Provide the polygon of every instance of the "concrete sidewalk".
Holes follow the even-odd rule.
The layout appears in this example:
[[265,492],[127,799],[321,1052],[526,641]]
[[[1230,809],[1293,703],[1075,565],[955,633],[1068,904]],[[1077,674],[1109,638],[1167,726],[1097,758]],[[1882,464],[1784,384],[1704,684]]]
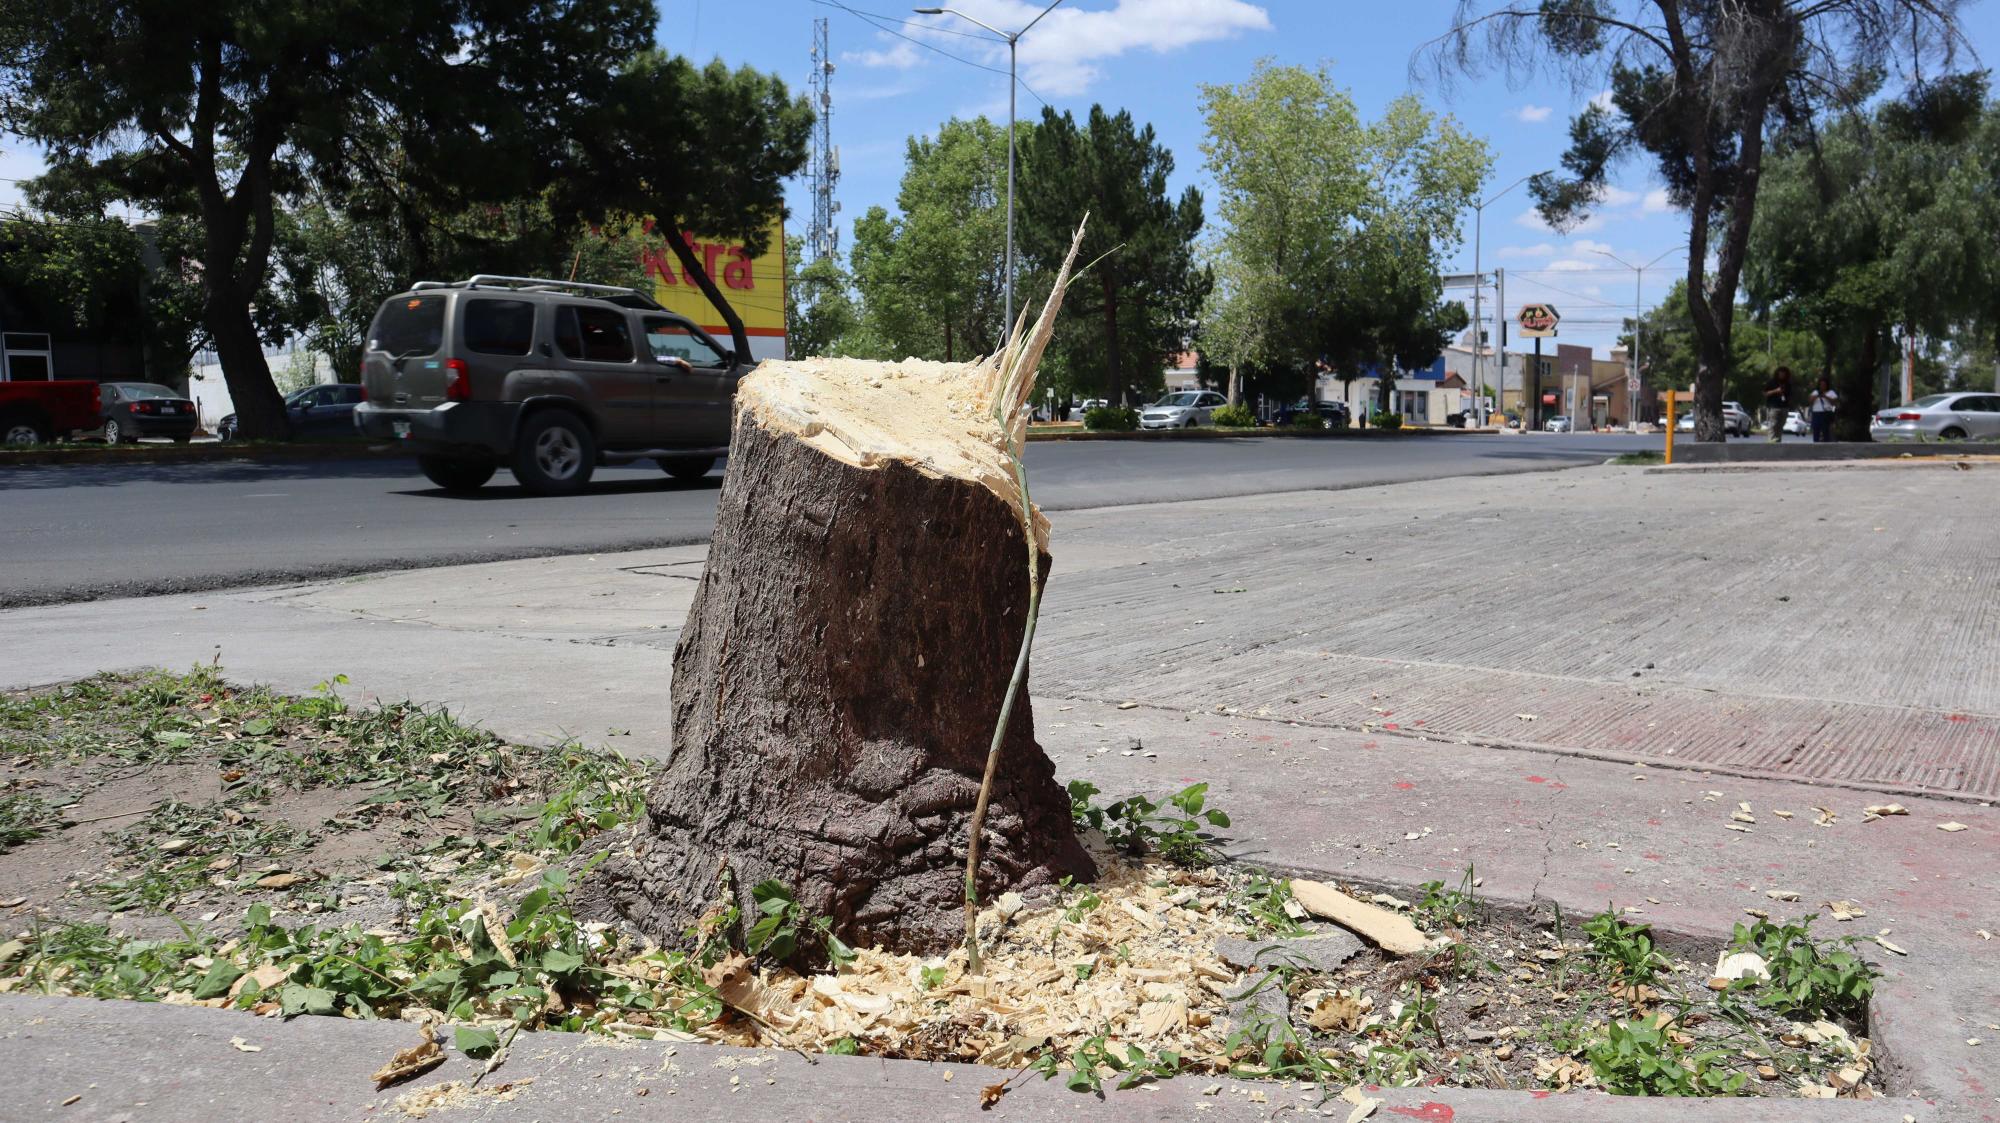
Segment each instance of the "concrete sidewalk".
[[[1872,1033],[1896,1084],[1938,1103],[1706,1105],[1695,1118],[2000,1118],[2000,944],[1977,933],[2000,932],[2000,814],[1994,811],[2000,690],[1994,567],[2000,524],[1962,517],[1985,502],[1976,472],[1662,477],[1616,468],[1526,479],[1463,479],[1368,490],[1067,512],[1055,516],[1055,566],[1032,678],[1038,734],[1064,777],[1085,777],[1115,795],[1209,781],[1246,861],[1404,888],[1478,867],[1488,899],[1520,907],[1554,903],[1573,916],[1626,905],[1679,938],[1720,941],[1748,907],[1784,916],[1819,910],[1823,932],[1886,935],[1909,956],[1874,953],[1886,971]],[[296,587],[21,610],[0,614],[0,686],[58,681],[110,668],[220,660],[232,675],[299,691],[343,671],[351,694],[440,702],[513,738],[577,737],[648,755],[665,753],[670,653],[703,553],[690,548],[421,571]],[[1456,1094],[1434,1098],[1464,1119],[1611,1117],[1603,1098],[1537,1100]],[[1189,1118],[1179,1088],[1113,1097],[1114,1118]],[[1006,1110],[1064,1118],[1083,1103],[1053,1089],[1054,1101],[1010,1097]],[[1864,824],[1860,809],[1879,791],[1898,791],[1912,814]],[[1860,902],[1865,919],[1835,925],[1817,905],[1832,898]],[[1752,803],[1755,825],[1729,829],[1738,801]],[[1797,905],[1772,905],[1770,889],[1800,891]],[[1816,805],[1836,812],[1833,826],[1814,826]]]

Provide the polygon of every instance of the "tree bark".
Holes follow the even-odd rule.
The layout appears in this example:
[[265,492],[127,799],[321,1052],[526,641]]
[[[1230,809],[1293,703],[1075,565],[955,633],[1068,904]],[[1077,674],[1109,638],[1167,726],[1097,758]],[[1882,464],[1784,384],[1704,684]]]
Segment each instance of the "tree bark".
[[[774,877],[848,943],[940,954],[962,939],[965,844],[991,735],[1022,639],[1029,589],[1021,516],[1003,448],[965,435],[984,407],[945,391],[953,405],[925,396],[936,380],[964,379],[969,368],[947,364],[809,360],[766,364],[743,383],[708,561],[675,653],[672,693],[673,755],[648,797],[648,816],[632,854],[607,863],[587,886],[584,907],[614,913],[657,940],[674,942],[720,895],[718,868],[727,865],[735,905],[754,919],[749,887]],[[1007,728],[982,844],[979,900],[1096,874],[1074,834],[1068,798],[1035,740],[1031,707],[1017,704]]]
[[1239,404],[1240,400],[1241,387],[1240,364],[1232,363],[1229,368],[1227,388],[1227,404],[1233,407]]

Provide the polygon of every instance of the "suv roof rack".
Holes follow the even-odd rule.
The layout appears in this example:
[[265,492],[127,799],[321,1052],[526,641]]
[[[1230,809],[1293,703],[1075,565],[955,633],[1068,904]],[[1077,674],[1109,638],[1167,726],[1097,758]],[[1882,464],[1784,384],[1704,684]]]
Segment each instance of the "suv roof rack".
[[418,281],[411,286],[412,291],[447,288],[475,288],[488,287],[530,291],[572,292],[623,306],[652,310],[665,310],[655,300],[634,288],[551,279],[502,275],[478,274],[466,280],[456,282]]

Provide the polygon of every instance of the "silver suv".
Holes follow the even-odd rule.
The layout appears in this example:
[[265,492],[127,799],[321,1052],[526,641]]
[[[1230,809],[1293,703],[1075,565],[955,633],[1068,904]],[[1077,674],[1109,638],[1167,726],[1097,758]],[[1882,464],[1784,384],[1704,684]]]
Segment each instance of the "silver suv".
[[383,303],[367,333],[361,379],[365,399],[355,410],[355,426],[366,435],[412,446],[424,475],[449,492],[477,490],[504,464],[526,489],[541,494],[569,494],[582,490],[598,465],[652,459],[677,480],[700,479],[727,451],[735,387],[749,366],[690,322],[633,289],[530,278],[479,275],[460,282],[420,282]]

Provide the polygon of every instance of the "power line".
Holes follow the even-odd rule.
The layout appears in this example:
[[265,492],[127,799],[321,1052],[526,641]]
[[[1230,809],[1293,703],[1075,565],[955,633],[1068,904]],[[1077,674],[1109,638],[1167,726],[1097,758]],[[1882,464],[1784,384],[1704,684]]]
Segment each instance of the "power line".
[[835,0],[812,0],[816,4],[845,11],[858,17],[869,17],[885,20],[903,25],[956,36],[993,42],[1005,42],[991,35],[962,31],[951,28],[882,13],[866,12],[852,8]]
[[[932,44],[906,34],[893,27],[883,25],[874,17],[835,0],[814,0],[814,2],[839,9],[862,20],[878,30],[968,66],[1002,76],[1009,76],[1008,71],[976,62],[944,50]],[[1019,86],[1047,108],[1049,103],[1024,81],[1015,78]],[[969,35],[968,37],[990,42],[1002,41],[981,35]],[[931,30],[949,30],[926,24],[911,24]],[[909,24],[913,21],[897,21]]]

